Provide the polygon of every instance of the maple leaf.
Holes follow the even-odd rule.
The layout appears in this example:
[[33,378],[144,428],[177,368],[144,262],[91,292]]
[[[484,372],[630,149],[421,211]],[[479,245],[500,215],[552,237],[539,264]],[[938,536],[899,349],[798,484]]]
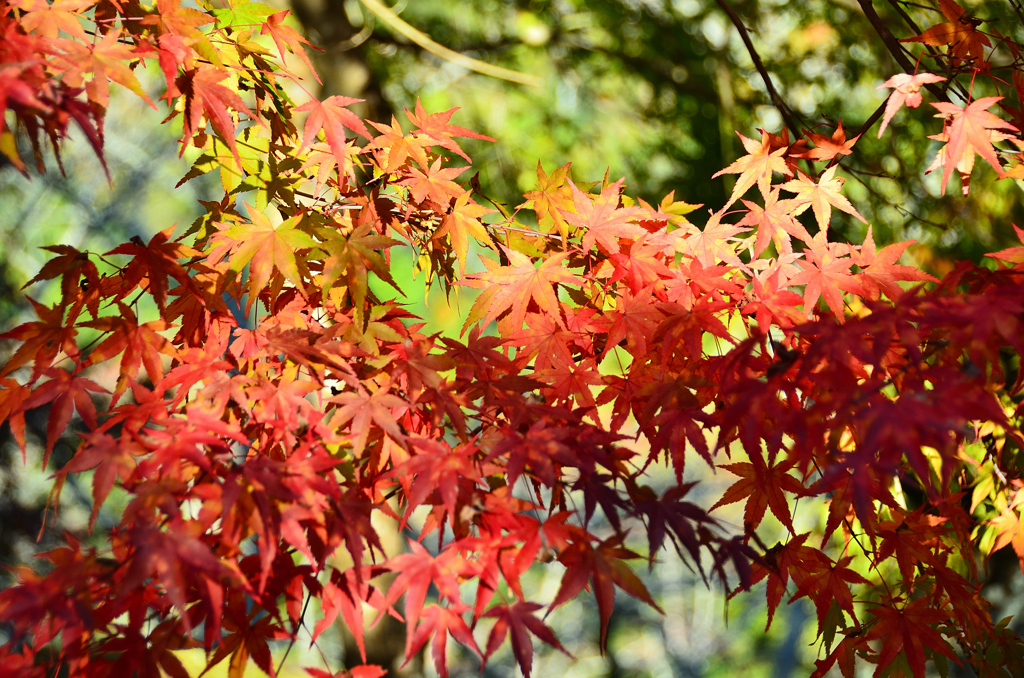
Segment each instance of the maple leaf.
[[666,490],[659,499],[649,487],[643,486],[638,489],[632,498],[638,514],[645,516],[648,525],[649,569],[653,569],[655,558],[663,545],[666,535],[670,536],[677,551],[682,558],[681,546],[685,549],[703,577],[704,572],[700,556],[700,539],[698,532],[704,524],[714,524],[713,520],[705,510],[695,504],[681,500],[697,483],[686,483]]
[[360,150],[353,142],[346,141],[346,153],[344,162],[340,162],[328,145],[317,143],[311,145],[306,159],[298,171],[302,173],[316,168],[317,183],[313,193],[319,195],[331,176],[332,172],[337,171],[341,182],[355,179],[355,166],[354,159]]
[[255,299],[266,286],[271,277],[273,270],[277,270],[285,279],[293,283],[299,292],[305,296],[304,276],[309,274],[300,269],[296,251],[316,248],[317,244],[309,234],[297,228],[304,218],[301,213],[289,218],[275,228],[264,213],[245,203],[250,220],[214,235],[214,241],[223,243],[231,248],[230,271],[240,275],[245,266],[249,265],[247,314]]
[[24,13],[19,22],[23,30],[49,40],[57,39],[59,31],[63,31],[84,43],[88,41],[81,19],[85,11],[94,5],[93,0],[56,0],[52,4],[44,0],[10,0],[9,6],[19,9]]
[[752,281],[753,299],[743,307],[743,314],[753,314],[762,332],[767,333],[773,323],[782,328],[791,328],[806,321],[806,316],[794,308],[803,304],[803,297],[787,289],[780,281],[781,269],[775,268],[765,277],[754,277]]
[[877,251],[870,226],[861,248],[853,252],[851,256],[854,262],[864,270],[857,276],[862,285],[867,299],[877,300],[880,293],[884,293],[890,300],[897,300],[903,291],[896,281],[922,281],[939,282],[938,279],[914,267],[897,264],[904,251],[917,241],[911,240],[891,244]]
[[862,296],[869,295],[851,271],[855,261],[847,255],[841,244],[816,241],[814,246],[805,253],[806,263],[803,271],[793,276],[787,283],[791,286],[805,284],[803,309],[807,314],[811,313],[820,297],[824,297],[826,303],[837,319],[845,318],[845,310],[843,302],[843,291]]
[[532,614],[544,606],[523,601],[518,601],[512,604],[496,606],[487,611],[483,616],[496,618],[496,622],[489,635],[484,659],[488,659],[504,641],[510,630],[513,655],[521,669],[525,678],[530,678],[532,668],[533,650],[531,633],[545,643],[561,651],[571,658],[572,656],[560,643],[550,628]]
[[201,66],[184,73],[177,78],[176,85],[185,97],[185,103],[182,144],[179,155],[183,154],[185,149],[194,139],[204,115],[206,116],[234,154],[237,163],[242,164],[235,140],[235,124],[229,112],[228,107],[255,119],[253,114],[235,91],[219,83],[230,76],[228,72],[213,66]]
[[479,308],[481,313],[486,309],[482,322],[484,327],[507,310],[511,310],[509,321],[514,331],[521,329],[530,301],[536,303],[541,312],[555,319],[560,326],[564,326],[559,311],[559,304],[554,288],[555,284],[573,285],[580,284],[581,278],[565,269],[562,263],[568,255],[564,253],[556,253],[546,258],[538,267],[525,255],[501,246],[511,265],[492,269],[482,273],[470,274],[462,284],[483,289],[489,288],[493,290],[492,295],[481,295],[474,304],[471,314]]
[[52,402],[46,429],[46,445],[42,462],[44,467],[58,439],[64,432],[71,418],[73,410],[77,410],[82,420],[89,429],[96,429],[98,425],[96,408],[89,393],[110,393],[90,379],[78,376],[64,369],[50,367],[42,373],[51,378],[37,387],[21,406],[25,411]]
[[105,432],[98,431],[83,436],[82,443],[71,460],[56,473],[60,476],[95,469],[93,476],[93,504],[89,527],[91,531],[102,506],[118,479],[123,481],[131,475],[136,467],[136,459],[147,451],[131,437],[123,436],[116,438]]
[[323,274],[320,285],[324,293],[328,293],[339,280],[344,280],[346,288],[352,296],[356,323],[362,325],[365,301],[368,289],[368,276],[371,271],[402,294],[401,290],[391,276],[390,270],[380,253],[400,242],[379,234],[373,230],[370,222],[364,222],[347,236],[332,228],[318,229],[318,235],[322,238],[319,246],[327,252],[328,257],[324,262]]
[[349,147],[346,142],[345,127],[367,139],[371,139],[371,135],[360,118],[345,107],[365,100],[335,95],[322,101],[314,99],[292,109],[297,112],[308,112],[299,152],[311,146],[316,139],[318,133],[322,130],[328,145],[336,158],[339,167],[344,167],[349,160]]
[[[999,128],[1017,132],[1015,127],[986,110],[1003,98],[1001,97],[983,97],[973,101],[964,108],[949,102],[930,103],[940,112],[935,116],[945,118],[949,123],[944,133],[948,140],[928,172],[940,165],[944,168],[940,191],[945,192],[948,180],[953,170],[961,163],[969,160],[973,166],[974,153],[977,153],[993,167],[1000,177],[1004,174],[992,144],[993,136]],[[968,167],[966,174],[971,173]]]
[[685,256],[691,256],[706,269],[713,268],[720,262],[739,269],[747,268],[737,254],[738,243],[733,236],[751,230],[737,224],[725,224],[721,222],[725,211],[720,211],[711,215],[703,229],[693,228],[688,237],[677,242],[676,250]]
[[405,664],[421,649],[428,639],[432,637],[431,652],[437,672],[443,678],[449,678],[446,653],[447,639],[449,634],[465,646],[471,648],[479,657],[483,654],[477,645],[468,626],[458,610],[431,604],[425,608],[420,624],[408,639]]
[[881,138],[883,132],[896,113],[905,105],[910,108],[917,108],[922,102],[920,91],[921,85],[945,81],[947,78],[929,73],[918,73],[913,75],[901,73],[893,76],[876,89],[889,88],[895,89],[888,98],[881,125],[878,132],[878,138]]
[[147,374],[153,383],[159,382],[164,376],[161,354],[174,358],[178,351],[159,333],[171,327],[163,319],[139,324],[134,313],[125,304],[118,302],[119,316],[106,316],[81,324],[110,334],[90,352],[83,366],[98,364],[122,354],[119,371],[120,377],[112,396],[114,404],[129,386],[128,382],[136,378],[142,365],[146,367]]
[[817,147],[803,152],[800,156],[816,161],[830,161],[838,156],[852,155],[852,148],[856,143],[860,135],[848,140],[846,138],[846,133],[840,120],[835,131],[830,137],[813,132],[805,131],[809,138]]
[[556,228],[564,244],[569,234],[568,224],[563,216],[563,211],[571,211],[574,199],[568,180],[568,174],[571,162],[552,171],[550,175],[545,173],[538,159],[537,170],[537,190],[525,192],[522,196],[527,199],[515,209],[527,208],[533,209],[537,216],[538,225],[545,229]]
[[576,541],[559,554],[559,559],[567,568],[555,598],[548,607],[553,610],[573,598],[591,581],[598,608],[601,623],[600,646],[602,653],[606,648],[608,624],[614,603],[615,585],[630,595],[646,603],[659,612],[663,613],[639,578],[623,560],[637,558],[637,554],[622,547],[623,535],[604,540],[595,548],[586,540]]
[[948,46],[950,53],[959,59],[969,58],[984,62],[984,48],[991,45],[987,36],[976,28],[980,21],[966,14],[966,10],[953,0],[939,0],[939,7],[948,22],[933,26],[917,36],[901,39],[900,42],[917,42],[932,46]]
[[827,232],[831,217],[831,210],[833,206],[857,218],[863,223],[867,223],[847,199],[839,193],[846,179],[834,176],[838,166],[834,165],[823,172],[817,183],[798,170],[798,178],[782,184],[779,188],[797,194],[793,201],[797,207],[792,214],[798,214],[810,206],[822,233]]
[[418,97],[414,112],[404,109],[407,117],[413,124],[419,132],[431,138],[440,146],[459,155],[468,162],[472,161],[465,153],[453,137],[460,137],[495,142],[493,138],[482,135],[465,128],[453,125],[448,122],[452,116],[459,108],[453,108],[443,112],[427,114]]
[[375,423],[394,440],[401,441],[405,438],[392,412],[396,408],[405,408],[408,404],[403,399],[389,392],[390,382],[385,375],[383,383],[379,386],[371,385],[372,391],[359,384],[357,391],[344,391],[328,400],[339,405],[327,426],[336,429],[351,421],[350,429],[353,435],[353,455],[357,458],[361,457],[371,430],[370,423]]
[[124,269],[122,275],[122,286],[115,300],[122,299],[132,292],[144,277],[147,282],[146,288],[151,294],[162,312],[166,312],[167,278],[172,277],[193,294],[200,295],[199,291],[187,272],[178,260],[200,255],[197,250],[181,244],[168,241],[174,230],[173,226],[154,235],[148,244],[143,245],[141,240],[137,237],[130,243],[123,244],[106,253],[106,255],[119,254],[134,256],[132,260]]
[[[1024,246],[1018,246],[1009,248],[996,252],[985,255],[1011,264],[1020,264],[1024,263]],[[1024,244],[1024,230],[1012,224],[1019,240]]]
[[[411,538],[408,542],[411,552],[392,557],[385,566],[390,570],[398,574],[388,589],[386,603],[389,608],[405,593],[405,605],[404,609],[407,627],[407,650],[410,646],[415,630],[422,614],[428,588],[432,585],[436,587],[441,597],[458,607],[461,603],[457,574],[463,562],[462,557],[453,549],[444,550],[435,557],[420,544]],[[377,620],[383,615],[383,610],[378,613]],[[412,655],[407,651],[407,657]]]
[[872,608],[871,612],[876,621],[866,636],[867,640],[882,639],[882,646],[878,659],[878,667],[873,676],[879,676],[883,668],[890,665],[899,653],[903,652],[914,676],[925,676],[925,648],[934,653],[941,654],[959,664],[958,658],[948,643],[934,627],[947,621],[949,614],[932,606],[927,598],[920,598],[906,604],[901,608],[879,605]]
[[1008,508],[1003,508],[1000,514],[987,523],[996,530],[996,537],[992,547],[992,553],[1011,545],[1018,558],[1022,573],[1024,573],[1024,521],[1018,513]]
[[764,208],[746,200],[742,201],[749,211],[736,225],[758,227],[754,247],[754,257],[758,256],[766,249],[769,242],[774,242],[779,255],[793,252],[790,236],[796,237],[807,243],[812,242],[812,237],[793,215],[799,204],[794,200],[779,200],[780,190],[775,188],[766,198]]
[[363,662],[367,658],[365,649],[363,603],[366,602],[379,611],[388,613],[403,621],[400,616],[387,606],[383,593],[366,581],[369,575],[380,571],[380,568],[361,568],[351,567],[342,574],[337,568],[332,571],[330,579],[324,583],[320,599],[324,616],[317,623],[311,635],[311,643],[315,643],[318,637],[334,623],[340,613],[347,627],[354,637]]
[[28,298],[40,320],[27,322],[1,335],[0,339],[13,339],[23,342],[0,370],[0,377],[8,375],[31,360],[33,364],[33,379],[37,379],[44,369],[50,367],[57,355],[61,352],[70,357],[77,357],[78,349],[75,339],[77,332],[74,326],[74,316],[65,319],[66,307],[58,304],[51,308]]
[[422,202],[428,197],[443,210],[449,207],[452,200],[458,198],[467,193],[466,189],[452,180],[465,171],[469,167],[455,167],[445,168],[441,166],[442,158],[438,157],[424,172],[414,167],[407,167],[403,168],[404,177],[396,183],[409,189],[414,199],[418,202]]
[[826,623],[826,617],[834,603],[856,620],[850,584],[869,584],[865,578],[846,566],[852,561],[852,557],[846,557],[834,563],[823,556],[820,562],[813,565],[807,563],[810,571],[798,585],[797,591],[790,599],[790,603],[804,596],[810,597],[816,608],[818,620],[818,628],[820,634]]
[[261,34],[271,36],[281,56],[281,63],[285,65],[285,47],[301,59],[318,83],[323,84],[302,45],[307,45],[322,52],[322,49],[314,46],[294,29],[286,25],[284,21],[290,12],[286,10],[282,10],[267,17],[265,22],[261,28]]
[[755,184],[766,199],[769,194],[773,172],[779,172],[787,176],[793,175],[784,158],[787,148],[772,149],[770,135],[761,130],[763,140],[759,143],[736,132],[748,154],[735,161],[726,168],[714,174],[712,179],[725,174],[739,174],[730,198],[722,209],[722,213]]
[[785,491],[800,496],[803,492],[803,487],[799,481],[787,472],[795,466],[791,459],[769,467],[758,453],[750,457],[750,462],[741,462],[718,466],[742,478],[729,488],[710,510],[748,498],[744,512],[744,525],[747,530],[754,530],[763,519],[766,508],[770,509],[773,514],[790,532],[794,531]]
[[424,149],[428,144],[424,137],[413,135],[405,135],[395,117],[393,115],[391,126],[369,121],[371,125],[383,134],[368,144],[368,148],[384,149],[387,153],[387,164],[382,168],[384,172],[390,174],[399,169],[410,156],[421,166],[426,169],[430,164]]
[[[63,80],[73,87],[85,86],[89,95],[89,99],[105,109],[109,103],[109,80],[114,81],[135,93],[156,110],[155,105],[149,98],[125,61],[140,58],[140,54],[129,45],[121,43],[121,30],[108,32],[97,43],[90,45],[68,40],[59,43],[66,54],[59,56],[57,61],[66,68]],[[92,75],[92,79],[85,83],[85,75]]]
[[61,276],[61,298],[66,302],[76,299],[83,298],[91,313],[95,318],[99,313],[99,298],[100,278],[97,268],[92,262],[88,254],[68,245],[59,245],[42,248],[59,255],[47,262],[36,276],[26,283],[23,289],[43,280],[49,280]]
[[497,249],[486,228],[479,218],[496,211],[474,203],[469,203],[471,193],[467,191],[457,198],[454,204],[445,216],[439,229],[431,237],[435,239],[445,235],[449,236],[452,248],[460,264],[460,272],[465,275],[465,265],[469,247],[469,236],[473,236],[477,241],[493,249]]
[[562,217],[569,223],[583,230],[581,246],[584,251],[588,251],[596,244],[607,253],[616,253],[620,250],[619,239],[636,239],[649,233],[634,221],[655,218],[653,211],[637,207],[619,207],[623,179],[616,182],[605,187],[599,196],[592,196],[579,190],[570,180],[569,184],[575,211],[561,210]]

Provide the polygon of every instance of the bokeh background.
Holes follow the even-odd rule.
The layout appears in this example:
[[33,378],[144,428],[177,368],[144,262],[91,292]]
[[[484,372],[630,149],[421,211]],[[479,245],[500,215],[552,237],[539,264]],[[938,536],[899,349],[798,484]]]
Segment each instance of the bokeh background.
[[[571,161],[575,181],[625,177],[627,193],[655,202],[672,190],[676,198],[716,208],[725,202],[733,180],[710,177],[743,153],[736,131],[758,139],[757,127],[778,133],[784,122],[723,4],[741,20],[799,128],[829,134],[840,118],[851,136],[886,98],[878,85],[899,70],[854,0],[734,0],[725,4],[710,0],[400,0],[391,11],[435,43],[473,59],[527,74],[540,82],[536,88],[481,75],[412,42],[391,22],[356,0],[271,0],[266,4],[293,11],[295,23],[321,51],[311,55],[324,83],[320,97],[338,94],[367,100],[355,110],[370,119],[386,122],[415,105],[417,98],[431,112],[461,107],[452,122],[497,139],[496,143],[465,141],[485,195],[513,209],[535,185],[537,161],[548,172]],[[73,139],[64,153],[65,177],[55,171],[26,177],[0,164],[0,331],[27,320],[30,306],[20,290],[49,256],[41,247],[59,243],[102,252],[135,235],[146,239],[173,224],[186,225],[199,215],[198,199],[213,198],[219,187],[215,176],[174,187],[189,168],[189,157],[179,158],[174,124],[160,126],[161,115],[130,95],[113,96],[106,129],[110,183],[86,143]],[[598,651],[597,613],[590,600],[573,601],[547,618],[574,658],[538,647],[534,676],[591,676],[803,676],[813,671],[814,614],[806,603],[783,606],[767,635],[763,587],[729,600],[670,552],[663,552],[649,574],[643,560],[636,564],[665,616],[620,595],[605,656]],[[939,176],[923,174],[939,146],[925,137],[939,129],[928,106],[901,113],[880,141],[875,126],[857,142],[855,154],[843,162],[848,197],[873,226],[878,243],[917,239],[909,257],[939,275],[960,258],[976,259],[1013,241],[1012,223],[1024,224],[1021,186],[1011,181],[994,182],[992,169],[978,162],[971,194],[963,197],[954,178],[947,196],[939,196]],[[51,481],[37,467],[46,413],[29,416],[30,448],[25,465],[5,424],[0,433],[0,563],[20,563],[52,544],[38,538]],[[456,336],[469,302],[425,290],[423,276],[413,279],[413,255],[395,254],[395,272],[413,309],[436,331]],[[998,556],[991,565],[989,594],[997,618],[1024,610],[1024,588],[1014,560]],[[296,676],[301,662],[353,662],[350,644],[339,629],[311,649],[298,642],[286,666]],[[56,521],[60,528],[84,533],[90,509],[88,478],[68,483]],[[908,4],[902,17],[886,2],[876,8],[898,36],[910,36],[941,20],[941,15]],[[970,11],[1024,42],[1024,29],[1008,2],[964,2]],[[706,506],[733,480],[705,473],[698,458],[688,465],[702,481],[689,498]],[[369,641],[384,664],[402,647],[401,628],[383,627]],[[562,572],[555,564],[530,570],[541,599],[553,598]],[[805,501],[795,513],[800,530],[821,530],[822,505]],[[837,237],[860,243],[867,227],[839,213],[832,222]],[[484,676],[512,676],[515,671],[507,646],[489,663]],[[479,675],[479,662],[465,654],[452,659],[453,675]],[[57,467],[69,458],[76,439],[70,432],[53,453]],[[393,675],[434,674],[430,660],[413,662]],[[769,546],[783,531],[769,517],[763,534]],[[725,523],[741,523],[740,505],[719,513]],[[119,508],[115,499],[106,506],[108,518]],[[0,573],[0,585],[10,584],[10,574]]]

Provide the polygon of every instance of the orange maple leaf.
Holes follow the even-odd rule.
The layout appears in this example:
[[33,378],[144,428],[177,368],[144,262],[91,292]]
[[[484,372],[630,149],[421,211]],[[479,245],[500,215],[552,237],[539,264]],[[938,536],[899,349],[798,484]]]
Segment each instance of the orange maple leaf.
[[932,46],[948,46],[951,54],[958,60],[969,58],[984,61],[984,47],[991,46],[988,37],[976,28],[982,22],[966,14],[966,10],[953,0],[939,0],[940,9],[948,21],[931,27],[918,36],[901,39],[900,42],[917,42]]
[[866,221],[840,192],[845,181],[842,177],[834,177],[837,166],[832,166],[825,171],[816,183],[805,174],[798,171],[798,178],[782,184],[780,188],[797,194],[794,200],[796,208],[792,214],[796,215],[811,207],[822,233],[826,232],[830,223],[831,215],[831,210],[833,206],[865,223]]
[[469,275],[463,284],[483,289],[490,288],[491,294],[482,294],[474,304],[470,314],[471,319],[486,307],[483,323],[484,327],[507,310],[511,309],[510,321],[513,331],[521,329],[530,301],[535,302],[542,312],[554,318],[564,328],[564,323],[560,316],[557,295],[554,289],[554,284],[581,284],[581,278],[565,269],[562,262],[569,254],[560,252],[547,257],[537,268],[527,255],[502,247],[511,265]]
[[737,132],[747,154],[713,175],[712,179],[725,174],[740,174],[730,198],[723,208],[725,210],[756,183],[763,197],[768,197],[773,172],[779,172],[786,176],[793,176],[784,158],[789,146],[772,150],[772,136],[762,131],[761,143],[745,137]]

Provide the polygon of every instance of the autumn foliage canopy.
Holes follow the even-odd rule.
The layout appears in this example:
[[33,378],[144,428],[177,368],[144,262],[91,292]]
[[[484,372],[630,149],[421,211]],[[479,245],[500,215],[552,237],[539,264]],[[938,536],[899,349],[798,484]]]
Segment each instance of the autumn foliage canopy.
[[[1020,354],[1024,351],[1024,246],[993,253],[985,266],[964,262],[940,280],[899,261],[911,241],[877,247],[870,227],[859,245],[829,236],[835,214],[864,219],[843,193],[842,163],[863,133],[900,134],[901,107],[931,106],[942,190],[975,176],[1023,179],[1024,49],[949,0],[937,3],[947,22],[901,38],[927,58],[888,79],[889,99],[862,128],[740,134],[745,154],[720,172],[736,178],[729,202],[706,211],[669,196],[652,203],[625,195],[621,181],[574,182],[568,167],[537,169],[537,187],[511,208],[490,203],[475,184],[460,140],[485,138],[452,123],[453,112],[405,111],[405,119],[365,123],[341,95],[293,103],[294,66],[308,61],[303,38],[276,11],[253,1],[189,9],[172,0],[146,5],[130,0],[0,0],[0,151],[21,169],[16,133],[57,153],[71,126],[81,129],[103,162],[103,120],[112,82],[148,100],[134,73],[147,60],[159,65],[170,124],[182,124],[181,147],[202,150],[185,180],[218,171],[224,192],[194,224],[96,254],[61,245],[31,283],[59,285],[58,302],[33,302],[38,318],[5,332],[13,351],[0,371],[0,416],[24,450],[26,412],[48,406],[46,457],[69,424],[79,427],[78,451],[55,474],[55,497],[69,475],[92,472],[93,520],[115,486],[127,493],[127,506],[101,548],[87,548],[71,535],[0,595],[0,620],[12,630],[0,656],[5,676],[159,676],[186,677],[175,649],[203,647],[211,665],[226,661],[237,676],[249,662],[274,675],[268,641],[293,638],[306,622],[317,636],[334,623],[347,625],[362,650],[364,628],[386,614],[404,620],[407,658],[427,645],[438,673],[446,677],[449,636],[485,661],[507,640],[524,675],[531,672],[534,641],[562,648],[543,615],[586,591],[597,599],[603,645],[617,590],[658,608],[634,569],[672,547],[711,583],[736,592],[766,581],[768,609],[805,597],[814,604],[820,646],[815,676],[876,663],[876,675],[925,675],[926,665],[968,664],[982,676],[1024,675],[1024,646],[979,593],[988,554],[1011,546],[1024,564]],[[478,289],[459,341],[431,334],[405,308],[389,267],[398,248],[413,248],[424,276],[447,290]],[[691,502],[688,463],[714,466],[736,480],[712,507]],[[829,500],[825,534],[798,533],[793,507],[816,496]],[[560,587],[549,601],[523,583],[526,570],[563,564]],[[377,531],[383,519],[413,535],[403,553],[385,553]],[[766,544],[758,534],[769,512],[790,534],[781,543]],[[744,505],[742,527],[716,520],[717,508],[739,501]],[[111,364],[117,381],[101,385],[92,374]],[[669,486],[649,480],[654,467],[671,469]],[[1011,69],[990,67],[996,53],[1010,56]],[[973,97],[980,82],[1000,95]],[[339,667],[318,667],[310,675],[327,678]]]

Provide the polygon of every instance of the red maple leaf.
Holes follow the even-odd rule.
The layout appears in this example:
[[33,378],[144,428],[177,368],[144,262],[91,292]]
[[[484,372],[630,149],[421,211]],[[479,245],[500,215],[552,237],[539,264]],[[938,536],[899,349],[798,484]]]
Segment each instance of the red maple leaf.
[[493,138],[479,134],[463,127],[452,125],[448,122],[452,116],[459,108],[453,108],[443,112],[427,114],[418,97],[414,112],[405,109],[406,115],[419,132],[434,140],[438,145],[463,157],[468,162],[472,162],[453,137],[460,137],[495,142]]
[[328,145],[336,158],[339,167],[345,167],[349,160],[349,152],[344,130],[347,128],[370,140],[371,135],[360,118],[346,108],[353,104],[364,100],[340,96],[333,96],[321,101],[314,99],[292,109],[297,112],[308,112],[303,133],[303,138],[299,151],[311,146],[316,139],[318,133],[322,130]]
[[228,72],[216,67],[203,65],[182,74],[176,81],[177,87],[185,95],[185,105],[181,154],[189,144],[194,142],[194,136],[199,130],[204,114],[231,150],[238,165],[242,164],[237,148],[235,137],[235,123],[228,111],[229,107],[254,119],[254,115],[235,91],[219,83],[230,76]]
[[840,121],[831,137],[805,130],[810,140],[818,147],[803,152],[800,156],[816,161],[831,161],[837,156],[844,156],[852,154],[852,148],[856,143],[860,135],[848,140],[846,138],[846,133]]
[[505,604],[494,607],[487,611],[483,616],[496,618],[496,622],[490,633],[484,658],[486,661],[504,641],[510,630],[513,655],[521,669],[525,678],[529,678],[531,674],[533,654],[531,634],[547,644],[572,657],[570,653],[563,647],[549,627],[532,614],[542,608],[540,604],[518,601],[510,605]]
[[718,466],[742,478],[733,484],[713,506],[710,510],[747,498],[744,514],[744,525],[747,530],[754,530],[763,519],[766,508],[770,509],[775,517],[793,533],[793,528],[790,511],[785,492],[800,496],[803,492],[803,485],[787,472],[794,467],[794,462],[787,460],[769,467],[759,454],[753,454],[749,461]]
[[576,541],[559,554],[559,559],[567,568],[555,598],[549,606],[554,609],[575,597],[587,585],[588,581],[592,582],[601,622],[600,645],[602,652],[606,649],[608,624],[614,603],[615,585],[630,595],[646,603],[656,610],[662,612],[641,581],[624,560],[638,558],[637,554],[623,547],[624,535],[602,541],[596,549],[585,539]]
[[546,258],[537,268],[529,257],[511,249],[501,247],[510,261],[510,266],[496,267],[486,272],[469,275],[463,283],[469,286],[492,290],[491,294],[480,294],[471,310],[470,320],[478,308],[485,326],[507,310],[511,310],[509,321],[514,331],[521,329],[530,301],[536,303],[541,312],[555,319],[560,325],[564,325],[559,312],[559,304],[554,288],[555,284],[580,284],[580,278],[566,269],[563,264],[567,253],[556,253]]
[[878,659],[878,668],[874,675],[878,676],[884,667],[891,665],[901,651],[915,676],[925,676],[925,648],[934,653],[941,654],[959,664],[959,659],[935,626],[947,621],[948,613],[935,608],[926,597],[917,599],[902,606],[879,605],[872,608],[871,612],[876,621],[866,636],[868,640],[881,639],[882,646]]
[[315,47],[294,29],[286,25],[284,21],[290,12],[287,10],[283,10],[267,17],[266,21],[261,28],[261,34],[271,36],[281,56],[281,63],[285,65],[285,48],[300,58],[318,82],[322,84],[321,80],[304,49],[302,45],[307,45],[322,52],[321,48]]

